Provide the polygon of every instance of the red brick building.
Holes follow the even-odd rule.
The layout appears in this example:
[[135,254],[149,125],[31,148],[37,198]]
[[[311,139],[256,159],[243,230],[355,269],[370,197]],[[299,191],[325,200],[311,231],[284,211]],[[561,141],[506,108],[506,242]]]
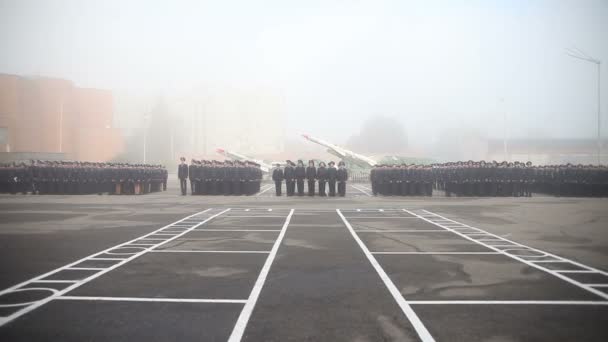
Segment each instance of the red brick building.
[[5,74],[0,74],[0,152],[25,152],[64,153],[67,159],[93,161],[107,161],[119,154],[124,148],[123,138],[119,130],[113,127],[113,99],[111,91],[75,87],[72,82],[60,79],[40,77],[31,78]]

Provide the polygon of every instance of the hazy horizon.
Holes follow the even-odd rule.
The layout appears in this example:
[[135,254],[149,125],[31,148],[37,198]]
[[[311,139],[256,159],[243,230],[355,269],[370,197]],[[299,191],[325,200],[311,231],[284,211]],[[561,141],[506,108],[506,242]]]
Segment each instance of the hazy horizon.
[[[503,134],[503,119],[506,112],[508,135],[513,138],[547,137],[596,138],[596,66],[565,55],[564,48],[575,46],[603,62],[608,60],[608,1],[311,1],[304,3],[281,1],[254,2],[242,1],[201,2],[119,1],[0,1],[0,34],[3,53],[0,57],[0,73],[68,78],[79,86],[110,89],[118,93],[175,96],[205,87],[230,87],[238,89],[268,89],[285,103],[285,123],[288,137],[307,132],[341,144],[357,133],[365,120],[376,115],[394,117],[404,124],[411,143],[424,145],[435,142],[445,129],[481,132],[489,137],[500,138]],[[607,90],[601,90],[604,107],[608,106]],[[607,71],[605,66],[601,72],[604,81]],[[608,128],[603,119],[602,132]]]

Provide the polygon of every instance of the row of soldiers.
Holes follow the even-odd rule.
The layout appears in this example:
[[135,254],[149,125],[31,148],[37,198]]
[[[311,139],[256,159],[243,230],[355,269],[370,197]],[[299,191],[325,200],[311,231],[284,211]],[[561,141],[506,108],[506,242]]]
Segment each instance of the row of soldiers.
[[370,174],[370,178],[374,195],[410,196],[432,196],[433,189],[444,191],[447,196],[498,196],[531,197],[533,192],[559,196],[596,197],[608,197],[608,167],[604,166],[566,164],[562,165],[554,165],[534,166],[529,162],[525,163],[515,162],[479,162],[469,161],[424,165],[378,165],[373,168]]
[[348,172],[344,162],[340,161],[337,169],[334,162],[330,160],[328,168],[324,162],[320,162],[317,169],[313,160],[310,159],[306,168],[302,160],[298,160],[297,164],[287,160],[283,169],[278,163],[273,170],[272,175],[272,179],[275,183],[275,188],[276,196],[282,196],[282,182],[285,181],[287,196],[295,196],[297,187],[297,196],[304,196],[305,192],[304,186],[306,180],[308,196],[315,196],[315,183],[318,182],[318,195],[323,197],[327,196],[326,191],[326,184],[328,189],[328,194],[331,198],[336,196],[336,184],[338,196],[344,197],[346,193],[346,182],[348,179]]
[[263,173],[259,164],[252,161],[236,161],[198,160],[192,159],[190,165],[186,164],[186,159],[180,158],[181,163],[178,168],[178,177],[180,181],[181,195],[187,195],[187,184],[189,179],[191,195],[251,195],[260,191],[260,185],[263,177]]
[[16,162],[0,165],[0,193],[64,194],[143,194],[166,190],[167,178],[168,174],[166,169],[160,165],[66,161],[47,161],[33,160],[28,163],[24,162]]

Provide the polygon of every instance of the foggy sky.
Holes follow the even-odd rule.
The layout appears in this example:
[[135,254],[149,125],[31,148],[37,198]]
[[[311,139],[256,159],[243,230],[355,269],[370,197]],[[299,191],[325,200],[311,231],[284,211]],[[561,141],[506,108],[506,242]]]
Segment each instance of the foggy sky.
[[[288,134],[308,133],[341,143],[358,131],[365,119],[373,115],[394,116],[404,123],[411,143],[432,143],[444,129],[478,129],[492,137],[502,137],[504,112],[510,137],[596,137],[596,66],[566,56],[563,48],[575,46],[603,62],[603,106],[608,109],[608,1],[571,0],[439,1],[284,1],[81,1],[0,0],[0,72],[24,75],[54,76],[72,80],[80,86],[176,95],[197,86],[216,84],[272,88],[287,104],[286,122]],[[604,118],[603,132],[608,129]]]

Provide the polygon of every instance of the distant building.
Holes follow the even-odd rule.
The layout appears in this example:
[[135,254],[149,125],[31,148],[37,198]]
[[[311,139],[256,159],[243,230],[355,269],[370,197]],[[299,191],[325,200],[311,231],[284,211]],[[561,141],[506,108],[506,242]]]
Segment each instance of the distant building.
[[[487,156],[486,160],[509,161],[531,161],[534,165],[571,163],[574,164],[597,164],[597,140],[593,139],[511,139],[506,142],[506,149],[503,140],[489,140]],[[608,152],[603,147],[601,159],[603,165],[608,163]],[[602,145],[607,147],[606,141],[602,141]]]
[[93,161],[108,161],[121,152],[124,144],[121,132],[113,127],[113,100],[111,91],[76,87],[71,81],[56,78],[38,77],[27,77],[5,74],[0,74],[0,151],[20,153],[63,153],[67,159]]

